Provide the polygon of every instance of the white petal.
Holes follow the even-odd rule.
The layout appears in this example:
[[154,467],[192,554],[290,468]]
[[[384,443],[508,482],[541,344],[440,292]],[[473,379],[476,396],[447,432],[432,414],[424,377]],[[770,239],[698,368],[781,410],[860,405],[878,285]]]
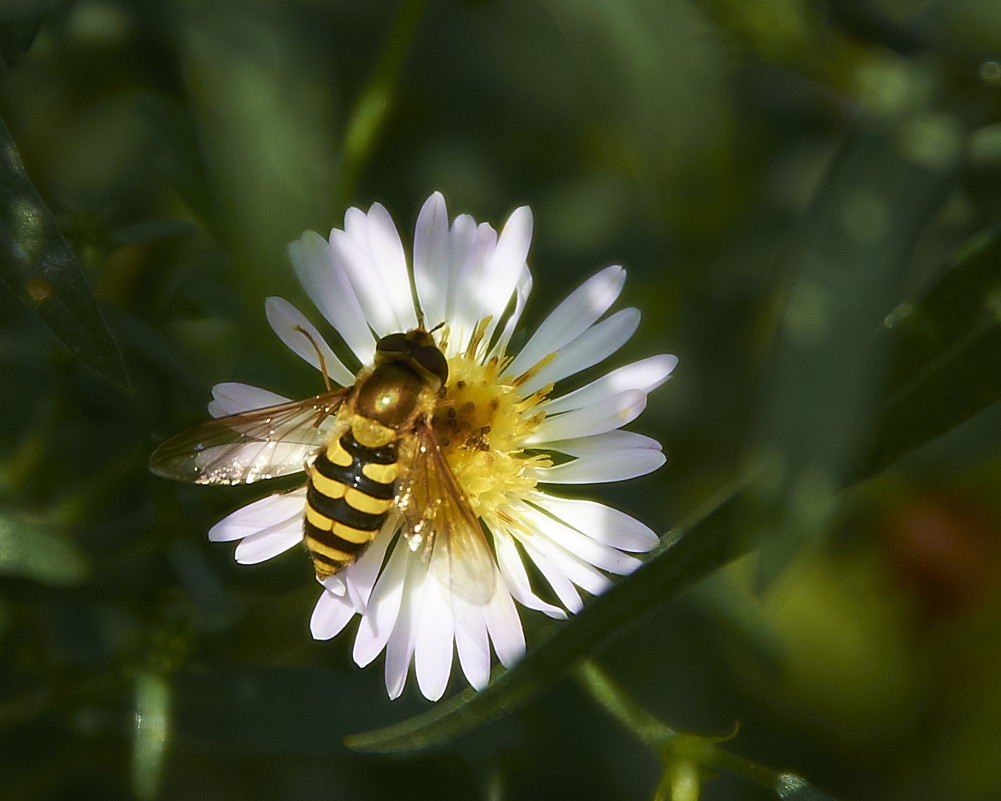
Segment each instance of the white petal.
[[526,263],[515,288],[515,306],[508,318],[504,329],[497,338],[495,345],[490,354],[501,360],[506,354],[508,345],[527,302],[528,297],[531,292],[533,282],[532,275]]
[[[526,547],[526,551],[546,577],[561,600],[565,603],[566,581],[572,582],[595,596],[600,595],[613,585],[607,576],[592,565],[558,545],[548,537],[534,537],[529,540],[522,540]],[[568,604],[567,608],[573,612],[580,612],[581,606],[574,607]],[[581,598],[574,592],[575,599]],[[559,576],[560,582],[553,582]]]
[[436,579],[433,568],[425,580],[416,625],[414,654],[415,670],[419,688],[427,699],[437,701],[443,694],[447,685],[453,660],[453,627],[451,597],[449,591]]
[[557,352],[554,358],[520,387],[522,393],[529,394],[551,382],[555,382],[581,371],[600,362],[616,351],[632,336],[640,322],[640,312],[633,307],[619,311],[593,326]]
[[531,211],[526,205],[515,210],[510,216],[498,238],[496,247],[485,265],[485,272],[481,279],[480,290],[485,295],[483,316],[492,318],[486,329],[485,340],[490,341],[507,308],[524,271],[531,240],[533,223]]
[[[450,346],[450,356],[465,346],[464,341],[460,347],[457,332],[467,323],[459,320],[460,309],[456,309],[459,304],[459,290],[464,269],[477,247],[477,237],[480,236],[476,222],[470,215],[462,214],[455,219],[450,229],[449,235],[448,288],[446,293],[444,319],[449,321],[449,325],[456,337],[451,337],[454,348]],[[486,233],[492,238],[491,248],[496,239],[490,226],[485,226]],[[475,312],[468,309],[470,319],[475,318]]]
[[531,435],[522,441],[527,445],[536,445],[573,436],[584,438],[617,429],[631,422],[639,416],[646,406],[646,393],[636,389],[630,389],[596,402],[588,406],[570,411],[551,417],[547,416]]
[[311,635],[317,640],[328,640],[339,634],[355,614],[354,606],[344,597],[336,595],[328,590],[324,590],[321,594],[313,611],[310,622]]
[[287,403],[290,399],[276,393],[250,385],[237,382],[223,382],[212,387],[213,400],[208,403],[208,411],[212,417],[217,418],[243,413],[249,411]]
[[343,571],[343,580],[347,586],[346,591],[358,609],[366,609],[385,557],[385,553],[395,534],[398,521],[392,518],[384,526],[356,562]]
[[499,568],[510,594],[521,604],[527,608],[541,612],[554,619],[565,619],[566,615],[563,609],[546,602],[533,593],[529,579],[512,537],[508,532],[496,528],[492,534]]
[[393,701],[402,694],[408,676],[413,653],[412,620],[408,609],[404,609],[391,638],[387,644],[384,669],[388,697]]
[[487,628],[496,654],[501,663],[510,669],[525,653],[525,642],[523,629],[517,611],[510,594],[498,585],[485,610]]
[[354,384],[355,376],[340,360],[334,353],[318,331],[302,313],[286,300],[276,296],[267,298],[265,306],[266,317],[273,330],[286,346],[302,359],[317,369],[322,370],[317,348],[323,357],[327,375],[333,382],[341,386]]
[[422,207],[417,219],[414,244],[414,276],[417,295],[428,326],[433,326],[446,319],[446,309],[450,278],[450,247],[448,218],[445,200],[440,192],[434,192]]
[[289,493],[276,493],[254,502],[235,511],[211,527],[207,535],[210,541],[220,542],[236,540],[264,531],[282,527],[293,521],[301,521],[304,512],[305,489]]
[[542,512],[526,507],[523,511],[523,516],[533,529],[543,535],[568,553],[598,568],[620,575],[631,573],[642,563],[638,560],[613,547],[600,543],[558,520]]
[[554,564],[547,553],[541,548],[534,538],[523,538],[520,541],[525,548],[526,552],[556,594],[560,601],[570,612],[576,614],[583,608],[583,603],[579,594],[571,581],[560,566]]
[[410,554],[409,550],[404,546],[394,547],[384,570],[376,583],[369,599],[365,614],[356,636],[353,649],[353,659],[360,667],[364,667],[374,660],[385,647],[397,623],[404,593],[404,586]]
[[275,557],[301,542],[303,537],[301,520],[290,520],[284,525],[250,535],[241,540],[235,550],[235,558],[238,563],[247,565],[259,563]]
[[[456,648],[463,673],[471,686],[480,691],[489,683],[491,657],[488,632],[486,626],[485,610],[481,605],[473,604],[458,596],[453,596],[453,618]],[[506,592],[499,574],[495,579],[495,592]]]
[[377,338],[399,330],[393,311],[387,302],[379,302],[381,289],[378,275],[369,255],[360,243],[342,229],[332,229],[329,240],[334,256],[335,263],[343,269],[350,282],[353,293],[358,300],[363,311],[367,325],[374,331]]
[[625,270],[618,266],[611,266],[594,275],[569,295],[541,324],[506,371],[508,375],[519,376],[549,354],[558,351],[590,327],[609,309],[621,292],[626,276]]
[[373,203],[367,214],[353,208],[346,211],[344,231],[362,248],[368,263],[363,270],[361,261],[353,260],[345,265],[369,322],[379,335],[410,330],[416,327],[417,322],[404,249],[394,222],[385,207],[378,203]]
[[628,389],[637,389],[648,393],[664,382],[677,364],[679,360],[674,355],[662,354],[638,361],[615,370],[579,389],[540,405],[548,415],[581,408]]
[[369,246],[374,262],[379,270],[388,291],[386,298],[395,310],[401,330],[409,330],[416,326],[417,322],[406,255],[397,228],[388,211],[381,203],[373,203],[369,210]]
[[578,457],[630,449],[661,450],[661,445],[656,439],[631,431],[615,430],[596,435],[562,440],[551,440],[546,443],[546,449],[559,452]]
[[306,231],[299,240],[292,242],[288,247],[289,256],[298,279],[315,306],[340,335],[362,364],[370,364],[374,353],[375,342],[358,299],[342,263],[329,242],[315,232]]
[[531,543],[537,548],[528,552],[537,560],[539,551],[545,553],[554,568],[571,581],[594,596],[602,594],[611,584],[610,580],[595,567],[546,538],[538,538]]
[[659,451],[648,449],[639,450],[632,448],[628,450],[605,452],[591,456],[584,456],[566,463],[546,468],[530,468],[528,474],[539,482],[576,484],[620,481],[647,474],[657,469],[666,461],[666,457]]
[[476,226],[472,241],[467,241],[468,232],[463,230],[459,239],[454,240],[459,248],[456,254],[464,258],[455,283],[454,302],[450,308],[448,317],[451,331],[449,348],[452,353],[464,351],[480,319],[488,316],[493,305],[490,293],[496,291],[485,279],[487,264],[495,249],[497,241],[496,232],[487,223]]
[[533,230],[533,219],[530,207],[524,205],[514,210],[506,222],[498,239],[497,247],[494,254],[495,268],[499,271],[508,273],[507,282],[513,289],[514,283],[521,271],[521,267],[525,262],[530,248]]
[[426,567],[413,558],[408,560],[403,597],[396,623],[386,645],[385,672],[387,691],[391,699],[398,698],[404,688],[415,646],[415,629],[425,582],[428,577]]
[[532,496],[533,503],[594,540],[624,551],[637,552],[649,551],[658,544],[659,539],[655,532],[641,522],[619,510],[590,500],[570,499],[562,498],[543,493],[537,493]]

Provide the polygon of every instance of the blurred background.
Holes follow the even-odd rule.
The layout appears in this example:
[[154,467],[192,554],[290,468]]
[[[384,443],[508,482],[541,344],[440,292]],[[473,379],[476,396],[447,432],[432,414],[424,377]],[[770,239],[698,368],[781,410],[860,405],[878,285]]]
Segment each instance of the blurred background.
[[[594,657],[640,705],[673,727],[730,739],[724,747],[774,769],[796,772],[836,799],[995,799],[1001,797],[1001,493],[1001,388],[1001,256],[992,227],[1001,217],[1001,15],[996,0],[368,0],[152,0],[0,2],[0,113],[8,130],[4,237],[22,199],[38,195],[75,254],[108,328],[103,333],[83,283],[3,269],[0,297],[0,797],[7,799],[600,799],[651,798],[660,776],[659,760],[567,678],[521,710],[433,752],[390,757],[352,753],[342,737],[405,719],[429,707],[412,685],[397,703],[386,700],[380,663],[362,672],[350,660],[351,636],[314,643],[307,626],[317,592],[307,559],[292,555],[250,568],[234,564],[231,546],[207,543],[207,528],[262,489],[186,487],[149,476],[145,463],[159,439],[205,419],[212,384],[235,379],[299,397],[321,390],[315,372],[284,350],[264,321],[264,297],[282,294],[320,322],[297,285],[284,248],[305,229],[340,227],[346,207],[380,201],[393,213],[409,252],[417,209],[433,190],[443,191],[452,215],[465,211],[498,227],[519,204],[535,213],[529,330],[578,282],[610,263],[628,268],[624,304],[640,306],[644,321],[619,360],[671,351],[681,364],[633,428],[662,440],[670,462],[653,476],[593,492],[665,532],[753,463],[766,478],[734,517],[735,535],[759,546],[646,613]],[[705,799],[771,799],[765,789],[728,775],[704,778]],[[524,615],[530,648],[553,630]]]

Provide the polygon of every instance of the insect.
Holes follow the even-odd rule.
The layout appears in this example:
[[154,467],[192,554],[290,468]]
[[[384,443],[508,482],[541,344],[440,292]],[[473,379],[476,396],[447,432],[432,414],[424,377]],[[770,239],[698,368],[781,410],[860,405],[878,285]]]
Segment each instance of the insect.
[[385,525],[399,526],[400,536],[452,588],[471,601],[484,604],[492,594],[495,563],[484,533],[442,452],[432,422],[448,372],[447,360],[429,332],[420,327],[405,333],[391,333],[377,342],[373,364],[360,371],[353,386],[329,390],[310,398],[211,420],[166,439],[152,454],[149,468],[159,476],[209,485],[247,484],[305,470],[307,476],[302,538],[321,582],[355,562]]

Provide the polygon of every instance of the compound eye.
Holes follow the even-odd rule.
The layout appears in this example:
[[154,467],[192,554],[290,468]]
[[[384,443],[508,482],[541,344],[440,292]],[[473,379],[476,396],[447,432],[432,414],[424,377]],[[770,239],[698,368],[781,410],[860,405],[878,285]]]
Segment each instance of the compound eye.
[[431,374],[437,377],[443,386],[447,382],[448,376],[448,365],[444,355],[438,347],[433,344],[419,348],[414,354],[414,357],[418,364]]
[[410,343],[407,338],[407,335],[402,333],[394,333],[381,338],[376,345],[376,351],[389,354],[396,354],[408,351],[410,348]]

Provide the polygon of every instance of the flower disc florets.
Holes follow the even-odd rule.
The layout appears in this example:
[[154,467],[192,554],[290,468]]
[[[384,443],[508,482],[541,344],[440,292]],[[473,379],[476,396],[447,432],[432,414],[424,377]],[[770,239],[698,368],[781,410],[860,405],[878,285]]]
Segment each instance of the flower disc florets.
[[520,397],[515,383],[502,381],[499,376],[499,359],[495,357],[482,364],[464,354],[449,358],[449,381],[443,389],[433,419],[433,425],[443,452],[459,484],[475,513],[489,524],[494,510],[501,509],[517,498],[527,498],[538,482],[530,473],[531,468],[548,467],[553,462],[546,456],[527,453],[521,444],[532,435],[546,415],[536,408],[550,387],[526,397]]

